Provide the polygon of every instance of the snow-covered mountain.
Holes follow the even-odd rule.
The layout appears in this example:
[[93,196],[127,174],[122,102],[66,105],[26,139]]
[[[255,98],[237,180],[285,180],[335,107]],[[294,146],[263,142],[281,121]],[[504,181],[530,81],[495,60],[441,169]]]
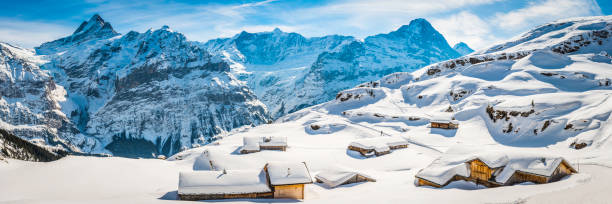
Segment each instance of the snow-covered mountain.
[[39,65],[49,62],[36,55],[31,51],[0,42],[0,128],[8,131],[23,138],[38,144],[56,147],[73,151],[79,151],[79,148],[73,142],[83,142],[84,138],[79,132],[75,125],[70,121],[69,116],[62,112],[60,103],[66,101],[66,90],[61,86],[56,84],[50,75],[45,71],[40,69]]
[[337,92],[364,82],[376,79],[387,74],[399,71],[409,71],[436,62],[461,56],[458,52],[451,48],[442,35],[433,28],[430,23],[423,19],[417,19],[391,33],[371,36],[362,41],[352,37],[335,35],[311,38],[306,38],[296,33],[285,33],[276,28],[273,32],[253,33],[242,32],[232,38],[214,39],[203,45],[209,51],[221,55],[231,64],[232,72],[240,76],[241,80],[245,81],[263,103],[267,105],[273,117],[279,117],[292,112],[333,99]]
[[149,157],[155,154],[169,155],[184,149],[210,142],[213,136],[240,126],[267,123],[269,118],[266,108],[245,85],[233,76],[227,63],[203,50],[193,42],[187,41],[182,34],[172,31],[167,27],[142,33],[132,32],[122,35],[114,31],[111,25],[95,14],[90,20],[85,22],[70,36],[44,44],[36,48],[37,55],[29,51],[2,44],[4,59],[8,63],[3,63],[4,75],[2,84],[4,109],[3,124],[8,123],[4,128],[21,137],[32,139],[43,139],[43,143],[54,146],[59,143],[66,149],[74,151],[111,153],[121,156],[136,156]]
[[463,42],[459,42],[453,46],[453,49],[462,55],[467,55],[475,51],[467,45],[467,44]]

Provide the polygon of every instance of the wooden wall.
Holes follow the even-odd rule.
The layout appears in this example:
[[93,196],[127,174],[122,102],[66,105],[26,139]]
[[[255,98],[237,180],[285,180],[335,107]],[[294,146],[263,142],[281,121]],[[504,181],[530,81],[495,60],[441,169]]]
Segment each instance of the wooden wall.
[[272,192],[268,192],[266,193],[255,193],[233,194],[195,194],[183,195],[179,194],[178,196],[180,200],[188,200],[192,201],[203,200],[213,200],[226,199],[253,198],[273,198],[273,194]]
[[456,129],[458,128],[458,124],[448,123],[441,123],[431,122],[430,125],[432,128],[436,128],[451,129]]
[[417,185],[420,186],[430,186],[438,188],[441,188],[442,186],[426,180],[425,179],[417,178],[418,180]]
[[286,146],[260,146],[260,149],[263,150],[275,150],[286,151]]
[[491,178],[493,171],[493,169],[489,168],[485,163],[477,159],[469,162],[470,168],[470,178],[483,181],[487,181]]
[[291,185],[285,185],[273,186],[274,188],[274,198],[278,198],[299,199],[304,199],[304,184],[293,184]]

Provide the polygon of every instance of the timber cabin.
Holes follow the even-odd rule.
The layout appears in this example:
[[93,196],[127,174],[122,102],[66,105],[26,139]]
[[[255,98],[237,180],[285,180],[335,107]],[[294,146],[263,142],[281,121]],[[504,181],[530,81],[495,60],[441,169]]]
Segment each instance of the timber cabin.
[[360,153],[363,157],[379,156],[391,153],[391,150],[406,148],[408,147],[408,142],[401,138],[397,137],[393,137],[381,136],[382,137],[377,137],[361,139],[356,140],[350,143],[348,147],[348,150],[356,151]]
[[478,157],[472,158],[458,165],[439,165],[444,162],[437,160],[431,165],[417,173],[415,182],[417,186],[431,186],[439,188],[443,187],[454,181],[462,180],[471,182],[489,187],[507,186],[527,182],[531,182],[537,184],[543,184],[558,181],[566,176],[577,172],[566,160],[560,157],[520,157],[511,159],[505,156],[499,157]]
[[261,170],[227,170],[222,171],[205,171],[179,172],[179,179],[178,198],[181,200],[210,200],[227,199],[250,198],[273,198],[273,192],[269,185],[265,171]]
[[243,137],[243,145],[240,151],[241,154],[246,154],[251,153],[258,152],[262,150],[273,150],[286,151],[287,145],[287,138],[278,136],[270,136],[266,137]]
[[264,169],[267,173],[270,185],[274,193],[274,198],[303,199],[304,199],[304,185],[313,183],[310,174],[309,170],[305,162],[270,162],[265,165]]
[[338,170],[326,170],[318,173],[315,177],[317,183],[322,183],[326,184],[330,188],[334,188],[338,186],[347,184],[363,182],[377,182],[374,178],[362,173],[352,171]]
[[178,198],[181,200],[208,200],[231,199],[279,198],[296,199],[304,199],[304,184],[310,184],[312,181],[308,168],[304,162],[268,162],[262,170],[239,170],[205,171],[179,172],[179,179]]
[[430,127],[432,128],[451,129],[458,129],[459,123],[458,125],[458,121],[454,120],[432,120],[430,123]]

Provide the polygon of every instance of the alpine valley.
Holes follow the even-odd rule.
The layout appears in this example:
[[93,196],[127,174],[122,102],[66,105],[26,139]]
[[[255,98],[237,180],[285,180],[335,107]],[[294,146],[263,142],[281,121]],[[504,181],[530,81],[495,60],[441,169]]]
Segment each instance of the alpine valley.
[[271,32],[255,33],[242,32],[231,38],[214,39],[205,43],[189,41],[180,33],[173,31],[167,26],[142,33],[132,31],[125,34],[117,33],[110,24],[96,14],[82,24],[69,36],[40,45],[33,50],[26,49],[0,42],[0,128],[47,149],[83,153],[97,153],[129,157],[155,157],[159,155],[171,155],[179,151],[207,144],[235,128],[265,124],[285,115],[335,98],[338,92],[365,82],[374,81],[390,73],[411,71],[432,63],[459,57],[472,51],[463,43],[455,46],[456,50],[425,19],[416,19],[392,32],[368,37],[363,40],[348,36],[334,35],[308,38],[296,33],[287,33],[277,29]]

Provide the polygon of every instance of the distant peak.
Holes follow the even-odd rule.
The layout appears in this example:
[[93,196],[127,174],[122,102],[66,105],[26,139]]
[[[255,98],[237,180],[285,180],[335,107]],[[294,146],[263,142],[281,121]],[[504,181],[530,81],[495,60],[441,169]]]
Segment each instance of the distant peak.
[[160,28],[163,30],[169,30],[170,29],[168,25],[164,25]]
[[428,30],[433,29],[433,26],[426,20],[422,18],[418,18],[411,21],[410,21],[409,25],[404,25],[399,28],[398,31],[404,32],[408,31],[421,30]]
[[460,54],[465,55],[469,54],[475,51],[467,45],[467,44],[463,42],[459,42],[453,46],[453,49],[460,53]]
[[98,32],[103,31],[105,32],[116,33],[113,29],[110,23],[105,22],[103,18],[98,14],[94,14],[88,21],[84,21],[77,29],[73,34],[73,35],[77,34],[86,33]]
[[96,22],[105,23],[105,22],[101,17],[100,15],[96,13],[96,14],[93,15],[89,20],[89,22]]
[[272,31],[275,33],[282,33],[283,31],[277,27]]

